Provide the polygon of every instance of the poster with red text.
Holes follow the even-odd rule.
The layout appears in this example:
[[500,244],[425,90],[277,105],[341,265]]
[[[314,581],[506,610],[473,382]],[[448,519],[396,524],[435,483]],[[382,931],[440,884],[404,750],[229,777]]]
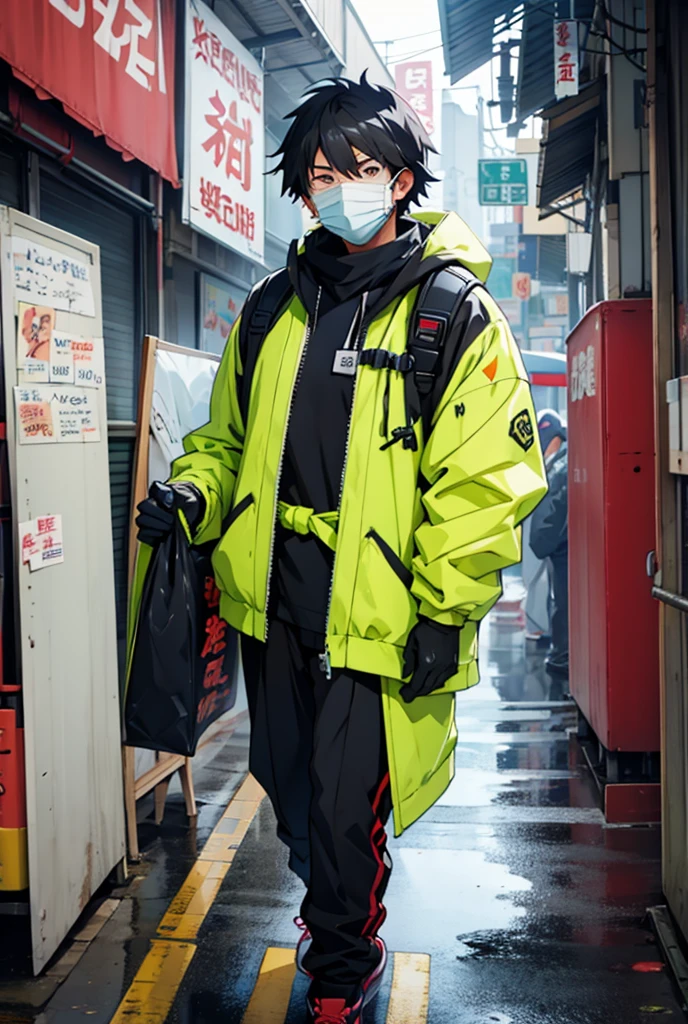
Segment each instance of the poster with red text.
[[554,20],[555,77],[555,95],[558,100],[579,94],[579,73],[580,69],[579,52],[578,21],[570,20]]
[[248,257],[262,262],[264,251],[264,169],[265,158],[263,73],[258,63],[201,0],[187,0],[186,109],[186,142],[184,184],[184,220],[197,230]]

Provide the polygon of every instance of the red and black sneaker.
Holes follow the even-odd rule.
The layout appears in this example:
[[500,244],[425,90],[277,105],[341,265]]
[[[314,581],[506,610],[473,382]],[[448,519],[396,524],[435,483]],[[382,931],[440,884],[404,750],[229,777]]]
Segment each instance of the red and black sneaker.
[[361,985],[347,998],[340,995],[334,996],[326,992],[325,988],[318,985],[316,980],[312,984],[307,997],[307,1006],[309,1014],[309,1024],[362,1024],[362,1010],[375,999],[381,986],[387,962],[387,950],[384,942],[379,936],[373,940],[380,953],[379,963],[366,977]]
[[361,1024],[362,1020],[361,1014],[362,1002],[360,998],[354,1006],[344,998],[320,998],[316,997],[311,1005],[310,999],[308,1003],[310,1024]]
[[300,929],[301,933],[296,948],[296,963],[297,969],[308,977],[313,977],[304,967],[303,962],[304,958],[311,946],[312,942],[312,936],[306,924],[300,916],[294,919],[294,924]]

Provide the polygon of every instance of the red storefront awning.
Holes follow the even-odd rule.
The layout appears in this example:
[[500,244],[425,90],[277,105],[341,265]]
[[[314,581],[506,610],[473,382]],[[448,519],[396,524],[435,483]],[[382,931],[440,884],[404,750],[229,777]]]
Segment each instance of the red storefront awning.
[[16,76],[34,88],[41,99],[54,98],[60,101],[69,115],[105,139],[127,159],[139,159],[176,185],[178,180],[174,124],[174,0],[0,0],[0,57],[11,65]]

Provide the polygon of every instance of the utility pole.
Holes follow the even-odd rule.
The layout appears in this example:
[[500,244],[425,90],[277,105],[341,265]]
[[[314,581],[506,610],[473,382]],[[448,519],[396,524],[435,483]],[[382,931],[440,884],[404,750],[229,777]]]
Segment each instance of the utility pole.
[[378,46],[385,45],[385,52],[384,61],[387,66],[389,63],[389,50],[390,46],[394,45],[395,40],[381,40],[374,43],[374,45]]

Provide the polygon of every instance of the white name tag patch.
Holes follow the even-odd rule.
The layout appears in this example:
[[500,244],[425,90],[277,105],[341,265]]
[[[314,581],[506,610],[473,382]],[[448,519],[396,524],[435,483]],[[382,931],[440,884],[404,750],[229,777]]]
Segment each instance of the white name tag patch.
[[356,350],[346,349],[341,349],[336,351],[332,369],[332,373],[336,375],[342,375],[355,376],[357,369],[359,354]]

